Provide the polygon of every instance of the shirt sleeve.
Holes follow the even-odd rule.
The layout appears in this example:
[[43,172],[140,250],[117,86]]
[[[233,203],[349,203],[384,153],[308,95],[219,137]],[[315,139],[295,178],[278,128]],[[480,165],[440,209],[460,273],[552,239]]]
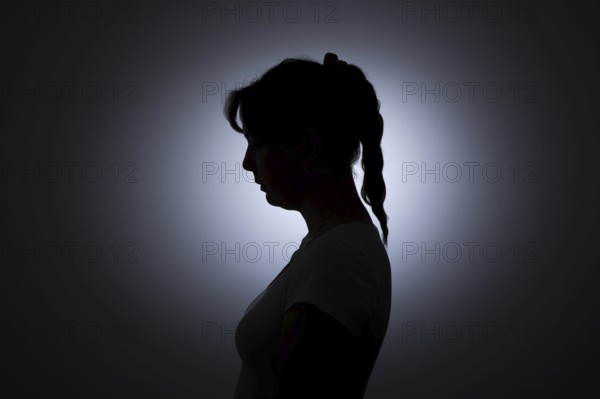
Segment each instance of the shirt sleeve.
[[312,304],[330,315],[351,331],[354,336],[358,336],[373,313],[373,309],[377,293],[376,279],[373,271],[362,252],[353,246],[339,242],[327,242],[313,249],[312,253],[307,256],[296,280],[289,290],[285,306],[286,311],[296,303],[303,302]]

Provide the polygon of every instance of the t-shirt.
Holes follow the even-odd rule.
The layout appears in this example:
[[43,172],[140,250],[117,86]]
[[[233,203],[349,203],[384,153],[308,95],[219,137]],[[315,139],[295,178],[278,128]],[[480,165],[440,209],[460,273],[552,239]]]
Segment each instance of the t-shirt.
[[241,360],[241,367],[235,394],[236,399],[271,397],[276,389],[276,379],[273,366],[273,359],[277,354],[284,314],[297,302],[305,302],[317,307],[331,316],[347,328],[356,337],[360,338],[356,359],[368,359],[366,364],[359,365],[362,371],[361,378],[366,386],[387,330],[391,304],[391,270],[389,258],[375,226],[370,224],[354,222],[340,224],[311,240],[303,239],[290,261],[264,291],[253,300],[238,324],[235,337],[236,347]]

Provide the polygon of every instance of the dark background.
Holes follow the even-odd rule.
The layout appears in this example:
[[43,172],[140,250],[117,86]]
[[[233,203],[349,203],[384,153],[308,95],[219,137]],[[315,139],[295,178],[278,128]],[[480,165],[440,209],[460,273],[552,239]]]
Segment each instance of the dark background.
[[239,365],[234,342],[235,326],[249,302],[276,276],[307,231],[300,215],[269,206],[249,173],[240,169],[246,142],[229,128],[221,112],[226,91],[247,83],[286,57],[310,57],[320,62],[327,51],[363,68],[378,93],[386,126],[383,142],[394,296],[389,331],[367,391],[367,398],[459,398],[597,397],[598,321],[597,305],[598,181],[598,8],[595,2],[498,1],[450,2],[373,1],[259,2],[24,2],[0,1],[1,214],[0,265],[0,397],[118,398],[123,397],[232,398]]

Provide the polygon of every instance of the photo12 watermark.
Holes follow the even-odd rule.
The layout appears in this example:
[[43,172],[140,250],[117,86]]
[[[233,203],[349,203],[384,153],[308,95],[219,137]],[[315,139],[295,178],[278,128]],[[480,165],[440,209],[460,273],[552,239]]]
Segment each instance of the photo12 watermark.
[[12,23],[29,24],[63,25],[90,24],[136,24],[142,21],[142,3],[129,1],[10,1],[2,0],[0,4],[0,24]]
[[515,160],[509,164],[495,161],[480,161],[471,160],[467,161],[431,162],[402,161],[400,175],[402,183],[452,183],[467,182],[471,184],[476,183],[499,183],[503,181],[530,184],[539,182],[540,166],[536,161],[525,161]]
[[306,2],[287,1],[283,2],[275,1],[258,2],[254,1],[235,1],[231,2],[219,1],[202,1],[201,6],[201,12],[200,19],[202,23],[227,23],[266,24],[286,23],[293,24],[300,23],[323,24],[335,24],[340,22],[339,16],[340,8],[339,3],[331,1],[321,2],[316,1]]
[[110,243],[91,240],[87,241],[0,241],[0,265],[13,266],[26,264],[61,265],[110,264],[140,264],[140,245],[135,241],[114,241]]
[[532,104],[541,102],[541,85],[534,81],[526,81],[522,82],[516,81],[505,83],[497,81],[433,81],[402,81],[401,86],[401,99],[403,103],[413,102],[428,103],[485,103],[494,104],[499,103]]
[[225,344],[234,342],[235,335],[239,322],[217,321],[201,321],[201,342],[204,344]]
[[404,24],[415,23],[423,25],[428,24],[462,24],[473,25],[490,24],[494,25],[502,23],[509,24],[535,24],[539,22],[541,14],[541,6],[537,2],[527,1],[498,2],[493,1],[402,1],[398,2],[400,9],[400,22]]
[[474,241],[448,241],[444,242],[440,241],[431,242],[419,241],[404,241],[400,243],[402,263],[441,264],[454,264],[459,262],[473,264],[491,264],[503,261],[509,261],[515,264],[539,263],[540,251],[540,243],[533,241],[514,241],[507,244],[499,241]]
[[[433,344],[456,344],[460,343],[475,344],[495,344],[499,343],[532,344],[538,342],[540,333],[538,323],[533,321],[515,322],[508,325],[494,321],[481,322],[477,321],[449,321],[445,322],[435,321],[402,321],[400,329],[401,343]],[[391,334],[397,334],[398,330]]]
[[202,183],[214,182],[225,183],[229,182],[234,183],[246,182],[247,183],[255,183],[254,177],[253,173],[243,168],[241,162],[228,162],[206,161],[201,162],[201,179]]
[[237,81],[232,84],[227,82],[221,81],[220,82],[214,81],[205,81],[201,83],[201,99],[202,103],[206,103],[210,101],[220,101],[221,104],[224,104],[228,95],[231,91],[240,89],[240,88],[244,87],[244,82]]
[[141,181],[139,165],[136,161],[116,161],[108,163],[95,161],[56,161],[34,162],[16,162],[6,161],[0,162],[0,182],[4,184],[12,183],[25,184],[35,183],[66,184],[70,185],[107,183],[126,184],[135,184]]
[[22,321],[0,320],[0,345],[21,344],[96,344],[101,343],[124,344],[135,344],[139,342],[141,328],[139,322],[129,321],[116,321],[108,323],[103,323],[96,321]]
[[117,104],[140,104],[140,84],[135,81],[113,81],[109,82],[97,81],[25,81],[2,80],[0,84],[0,104],[16,103],[21,104],[97,104],[102,102]]
[[225,264],[254,263],[268,263],[270,264],[290,261],[294,253],[299,247],[299,243],[295,242],[277,242],[273,241],[260,243],[256,242],[242,242],[238,241],[232,242],[217,242],[207,241],[200,243],[202,263],[213,263],[215,262]]

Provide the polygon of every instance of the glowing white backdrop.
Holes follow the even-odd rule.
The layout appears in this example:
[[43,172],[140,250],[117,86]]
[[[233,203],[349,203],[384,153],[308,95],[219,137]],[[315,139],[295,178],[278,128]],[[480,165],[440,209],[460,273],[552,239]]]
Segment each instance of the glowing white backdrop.
[[[3,347],[28,367],[8,367],[14,375],[39,376],[40,391],[65,386],[85,395],[136,395],[230,397],[239,364],[233,338],[235,324],[251,300],[276,276],[307,231],[301,215],[270,206],[250,175],[241,169],[246,141],[231,129],[221,112],[226,91],[247,83],[286,57],[310,57],[320,62],[327,51],[363,69],[377,91],[385,124],[383,143],[390,234],[388,248],[393,274],[393,307],[388,333],[366,397],[484,396],[491,389],[506,397],[556,392],[561,380],[568,387],[586,376],[568,366],[581,363],[593,330],[590,268],[598,213],[592,128],[596,112],[593,94],[598,81],[590,38],[594,19],[585,4],[479,2],[471,23],[464,3],[446,3],[435,18],[439,2],[290,2],[304,9],[305,17],[294,23],[275,13],[275,22],[221,13],[212,6],[243,7],[243,2],[155,3],[140,3],[137,23],[46,23],[2,9],[6,30],[5,54],[15,63],[3,63],[2,82],[97,82],[110,89],[113,81],[135,83],[137,103],[115,101],[31,104],[17,100],[2,86],[5,162],[69,161],[100,162],[111,177],[111,164],[133,162],[139,167],[136,184],[48,184],[3,180],[4,204],[7,242],[98,240],[107,250],[113,242],[135,242],[139,263],[126,265],[105,260],[97,265],[33,265],[15,262],[3,246],[1,322],[21,320],[133,321],[140,327],[138,343],[123,347],[104,340],[102,346],[76,345]],[[480,11],[496,7],[503,11],[499,20]],[[452,19],[453,4],[462,7],[462,19]],[[334,11],[336,22],[323,22]],[[423,5],[435,14],[420,14]],[[360,189],[360,163],[355,164]],[[314,23],[315,4],[321,10]]]

